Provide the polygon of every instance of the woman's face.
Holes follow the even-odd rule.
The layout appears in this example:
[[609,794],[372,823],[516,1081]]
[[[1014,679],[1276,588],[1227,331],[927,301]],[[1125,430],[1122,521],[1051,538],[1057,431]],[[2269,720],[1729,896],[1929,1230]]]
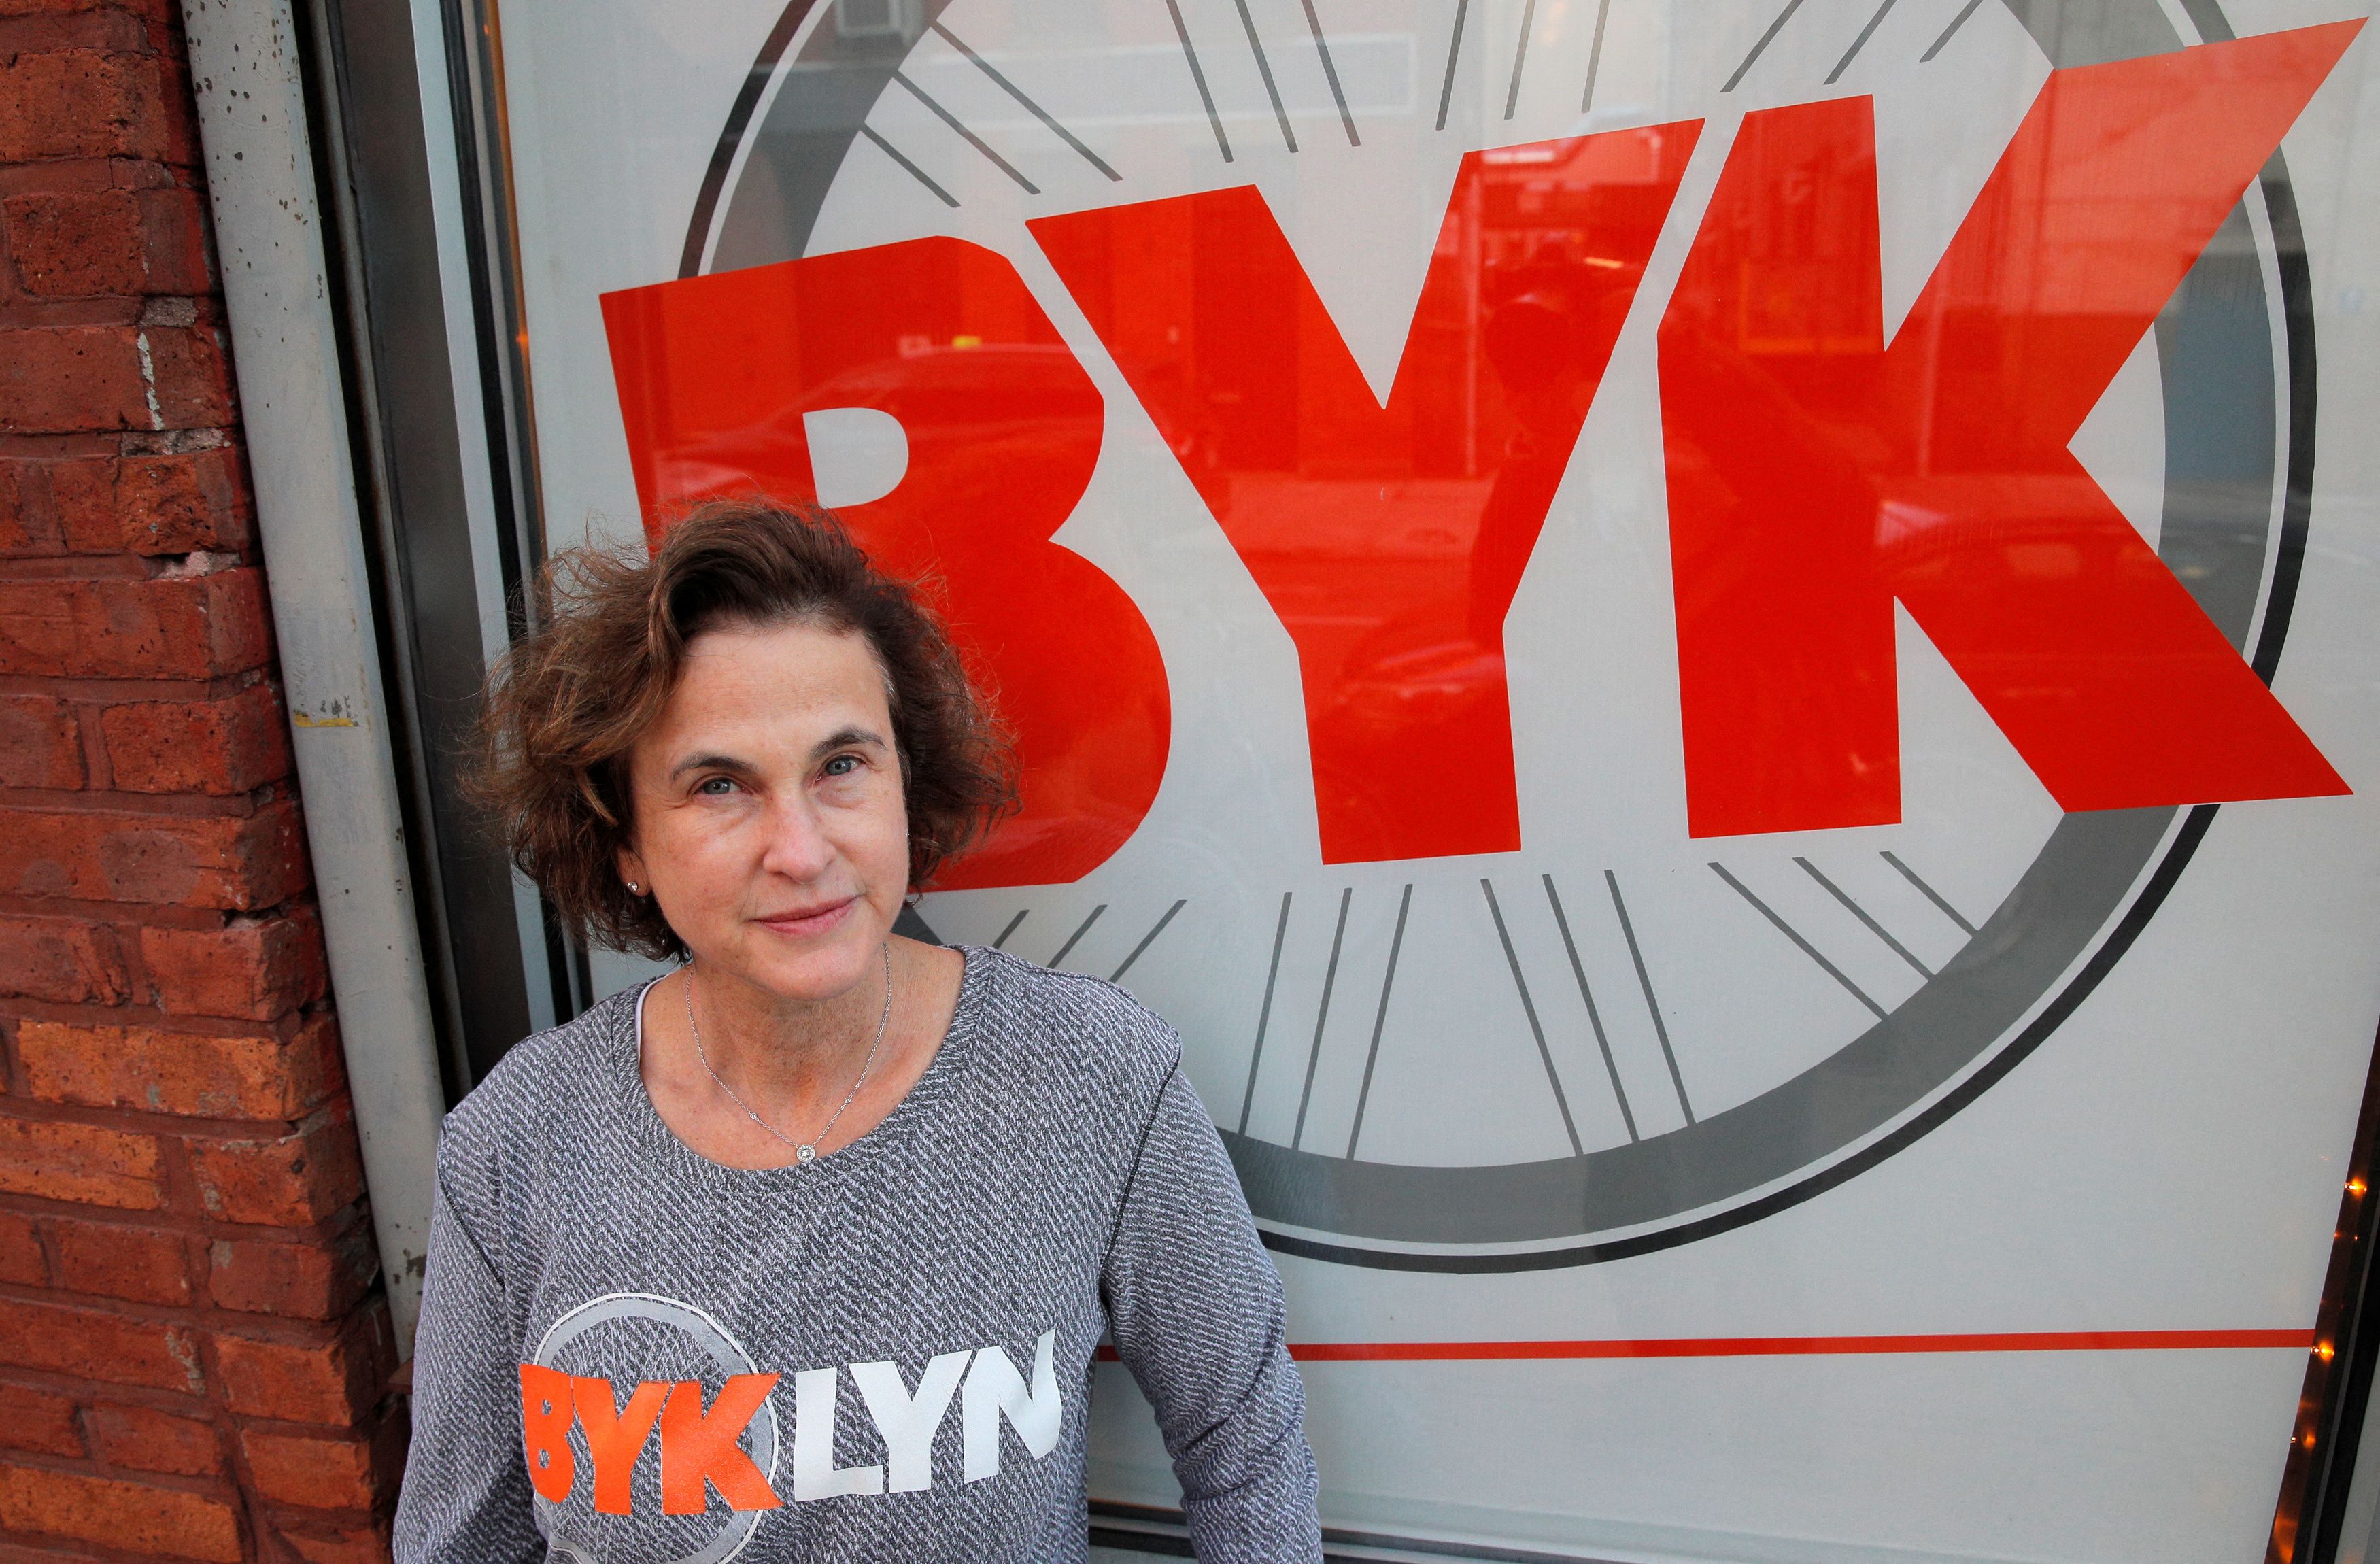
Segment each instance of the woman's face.
[[619,857],[623,879],[643,885],[699,964],[785,1000],[830,1000],[875,975],[878,952],[907,892],[907,818],[883,672],[862,637],[798,624],[709,631],[689,642],[681,676],[659,719],[630,753],[634,844]]

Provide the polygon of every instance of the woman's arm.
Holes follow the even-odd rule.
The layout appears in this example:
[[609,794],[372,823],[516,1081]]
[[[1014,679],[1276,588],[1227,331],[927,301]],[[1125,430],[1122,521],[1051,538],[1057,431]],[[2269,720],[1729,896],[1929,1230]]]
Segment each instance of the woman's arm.
[[1321,1558],[1315,1465],[1303,1431],[1303,1384],[1287,1353],[1284,1302],[1279,1276],[1262,1248],[1234,1173],[1208,1114],[1177,1068],[1166,1080],[1144,1140],[1104,1267],[1104,1291],[1117,1352],[1153,1405],[1180,1483],[1196,1556],[1205,1564],[1283,1564]]
[[548,1550],[533,1519],[531,1488],[525,1461],[521,1376],[501,1278],[451,1201],[442,1165],[433,1210],[421,1315],[414,1359],[411,1449],[395,1522],[394,1554],[397,1564],[535,1564]]

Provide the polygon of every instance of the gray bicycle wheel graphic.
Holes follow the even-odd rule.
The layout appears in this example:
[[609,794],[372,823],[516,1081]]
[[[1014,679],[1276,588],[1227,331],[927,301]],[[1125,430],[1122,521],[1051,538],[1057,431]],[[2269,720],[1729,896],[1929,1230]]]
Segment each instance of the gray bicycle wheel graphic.
[[[1654,1135],[1544,1159],[1471,1166],[1421,1165],[1325,1154],[1226,1126],[1223,1135],[1269,1243],[1284,1252],[1354,1265],[1434,1271],[1508,1271],[1590,1264],[1684,1243],[1771,1216],[1882,1162],[1954,1116],[2050,1037],[2131,948],[2172,889],[2216,816],[2216,806],[2065,815],[1997,906],[1974,919],[1958,953],[1824,1060],[1749,1098]],[[2277,153],[2155,322],[2167,459],[2158,554],[2267,684],[2283,651],[2303,554],[2313,467],[2314,350],[2307,271],[2287,168]],[[917,28],[898,37],[856,41],[813,14],[820,0],[794,0],[779,18],[724,128],[686,234],[683,275],[799,258],[869,114],[918,38],[944,15],[948,0],[923,0]],[[2094,7],[2000,0],[2052,67],[2079,66],[2170,51],[2183,43],[2156,0],[2109,0]],[[2206,40],[2231,35],[2213,0],[2186,0]]]

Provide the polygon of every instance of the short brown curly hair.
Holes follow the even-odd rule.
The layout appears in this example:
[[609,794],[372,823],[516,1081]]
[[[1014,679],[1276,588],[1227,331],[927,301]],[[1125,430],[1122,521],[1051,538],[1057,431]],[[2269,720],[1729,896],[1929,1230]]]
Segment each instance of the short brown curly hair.
[[515,645],[489,676],[471,791],[494,818],[512,862],[541,889],[572,939],[660,958],[683,958],[687,951],[651,899],[629,893],[617,876],[617,855],[634,832],[627,760],[634,745],[659,717],[680,675],[686,645],[707,629],[805,623],[864,637],[884,673],[908,816],[910,891],[924,889],[941,864],[970,846],[1014,801],[1013,762],[999,722],[971,685],[951,641],[915,588],[880,574],[830,512],[754,500],[702,503],[669,527],[656,549],[583,547],[556,554],[536,579],[535,631]]

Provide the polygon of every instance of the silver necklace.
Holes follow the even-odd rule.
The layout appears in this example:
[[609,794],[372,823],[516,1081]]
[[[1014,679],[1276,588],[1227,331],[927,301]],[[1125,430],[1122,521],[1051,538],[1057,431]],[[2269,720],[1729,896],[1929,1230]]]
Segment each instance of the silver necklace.
[[714,1083],[754,1123],[795,1151],[797,1163],[807,1165],[817,1158],[817,1143],[826,1138],[854,1099],[868,1076],[889,1022],[892,999],[889,940],[882,947],[885,998],[878,1026],[860,1071],[846,1097],[809,1142],[799,1142],[781,1132],[762,1117],[722,1079],[708,1059],[695,1017],[692,965],[688,966],[685,1007],[698,1058]]

